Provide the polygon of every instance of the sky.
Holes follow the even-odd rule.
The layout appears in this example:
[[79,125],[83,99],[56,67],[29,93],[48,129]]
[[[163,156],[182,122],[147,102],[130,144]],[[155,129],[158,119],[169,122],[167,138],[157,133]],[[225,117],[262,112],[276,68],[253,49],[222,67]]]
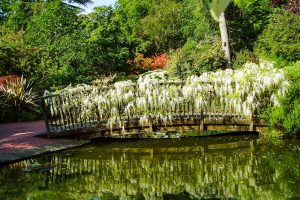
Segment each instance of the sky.
[[82,7],[85,11],[85,13],[89,13],[92,12],[94,7],[101,6],[105,5],[106,6],[112,5],[113,6],[117,0],[91,0],[95,3],[91,4],[89,4],[85,7],[86,6],[79,6]]

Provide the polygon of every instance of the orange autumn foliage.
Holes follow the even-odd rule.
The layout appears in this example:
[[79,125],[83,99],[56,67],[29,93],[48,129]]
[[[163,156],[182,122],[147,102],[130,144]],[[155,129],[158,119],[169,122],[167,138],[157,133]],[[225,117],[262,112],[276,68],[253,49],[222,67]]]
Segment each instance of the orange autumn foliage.
[[127,63],[131,65],[132,65],[132,73],[135,74],[140,74],[150,70],[164,69],[168,60],[168,55],[165,53],[161,54],[159,54],[149,57],[145,57],[144,54],[137,54],[134,59],[135,60],[128,60]]
[[159,54],[152,57],[153,61],[151,65],[151,69],[153,70],[160,69],[164,69],[166,65],[168,60],[168,56],[167,53],[162,53],[164,54]]
[[132,65],[132,70],[131,70],[133,74],[139,74],[143,73],[147,71],[151,68],[151,63],[153,62],[152,58],[148,58],[143,55],[145,54],[137,54],[134,59],[135,60],[128,60],[127,63],[131,65]]

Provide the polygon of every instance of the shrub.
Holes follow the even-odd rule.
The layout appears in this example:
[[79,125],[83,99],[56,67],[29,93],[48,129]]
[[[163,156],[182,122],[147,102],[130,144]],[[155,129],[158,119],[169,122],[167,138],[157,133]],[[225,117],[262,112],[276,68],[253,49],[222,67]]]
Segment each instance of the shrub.
[[274,9],[274,12],[271,14],[269,23],[267,27],[259,38],[255,48],[255,50],[260,56],[269,58],[277,62],[278,66],[286,66],[286,64],[290,62],[294,62],[300,59],[300,16],[294,14],[290,12],[286,11],[282,9]]
[[134,74],[140,74],[150,70],[151,69],[151,65],[153,61],[153,59],[148,57],[145,57],[144,54],[140,54],[140,53],[135,56],[134,60],[129,60],[126,62],[132,66],[131,72]]
[[157,54],[153,56],[147,57],[144,56],[144,54],[140,54],[140,53],[135,56],[134,60],[128,60],[128,62],[126,62],[132,66],[131,72],[136,75],[141,74],[150,70],[164,69],[165,65],[166,66],[168,59],[168,55],[165,53],[161,54]]
[[256,55],[252,52],[246,49],[239,51],[236,55],[236,56],[233,60],[233,67],[234,69],[238,69],[242,67],[245,63],[249,62],[254,63],[258,63],[258,59]]
[[20,116],[23,120],[25,116],[29,116],[32,118],[33,113],[37,112],[38,108],[37,109],[36,98],[37,96],[33,93],[31,88],[31,84],[27,82],[24,77],[14,79],[5,81],[4,83],[0,85],[0,91],[1,113],[1,117],[0,121],[13,121],[20,120]]
[[165,53],[161,54],[159,54],[152,57],[153,61],[151,64],[151,69],[154,70],[160,69],[164,69],[167,63],[168,59],[168,55]]
[[214,71],[218,69],[223,68],[227,65],[226,60],[224,56],[224,53],[221,47],[221,42],[218,36],[213,37],[208,37],[204,40],[197,43],[196,41],[192,40],[187,41],[185,45],[181,48],[177,49],[175,52],[171,53],[170,59],[167,65],[167,70],[171,75],[176,76],[183,79],[191,75],[199,75],[207,71]]
[[267,113],[269,124],[272,130],[274,130],[283,134],[300,134],[300,60],[292,65],[284,68],[286,76],[289,80],[291,84],[288,94],[283,98],[281,100],[281,106],[276,108],[270,108]]

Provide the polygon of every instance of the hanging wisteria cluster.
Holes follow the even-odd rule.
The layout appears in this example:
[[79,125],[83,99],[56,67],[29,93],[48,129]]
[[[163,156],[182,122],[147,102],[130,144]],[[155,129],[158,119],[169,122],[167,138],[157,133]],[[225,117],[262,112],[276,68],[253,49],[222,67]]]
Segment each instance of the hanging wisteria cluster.
[[[247,63],[241,70],[233,70],[229,69],[215,72],[210,72],[204,73],[200,76],[191,76],[184,82],[169,79],[165,71],[156,71],[144,74],[140,77],[136,83],[129,81],[125,81],[117,82],[112,85],[105,88],[100,88],[95,86],[81,85],[74,88],[67,88],[61,91],[59,95],[50,98],[46,98],[46,103],[50,106],[51,116],[72,117],[73,124],[80,120],[92,120],[100,122],[105,121],[111,127],[115,126],[124,127],[124,122],[133,119],[138,119],[142,125],[146,124],[150,121],[160,120],[166,123],[171,122],[174,117],[182,116],[186,117],[199,115],[218,116],[226,114],[237,115],[248,117],[255,115],[263,107],[268,105],[279,106],[279,98],[287,92],[290,83],[285,79],[283,70],[274,68],[272,64],[266,62],[259,65],[251,63]],[[64,123],[68,119],[62,119]]]

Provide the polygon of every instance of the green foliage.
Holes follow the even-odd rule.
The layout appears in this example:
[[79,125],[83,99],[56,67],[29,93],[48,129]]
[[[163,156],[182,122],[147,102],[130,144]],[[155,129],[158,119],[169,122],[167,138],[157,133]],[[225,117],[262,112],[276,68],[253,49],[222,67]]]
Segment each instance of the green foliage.
[[86,5],[93,2],[90,0],[68,0],[69,3],[75,3],[83,5]]
[[93,79],[92,77],[96,75],[95,70],[91,70],[91,67],[88,65],[86,53],[87,46],[82,29],[79,24],[80,20],[77,15],[79,11],[77,8],[73,8],[65,4],[58,0],[48,2],[45,8],[41,13],[34,15],[28,25],[26,36],[26,40],[30,45],[35,47],[39,51],[40,59],[31,78],[38,87],[42,90],[51,88],[55,88],[59,86],[65,86],[71,83],[87,82]]
[[148,15],[144,17],[141,21],[139,35],[141,35],[145,41],[149,41],[153,44],[155,48],[149,50],[151,51],[160,52],[167,51],[171,49],[176,49],[182,46],[186,42],[188,38],[192,38],[197,41],[205,38],[205,36],[215,32],[216,28],[215,26],[215,22],[213,22],[209,13],[209,2],[206,0],[196,1],[198,0],[185,0],[181,1],[169,0],[163,0],[158,3],[154,3],[150,10]]
[[234,54],[238,52],[243,49],[248,49],[252,51],[254,44],[257,39],[257,37],[261,34],[265,27],[268,23],[268,17],[272,10],[271,4],[269,0],[236,0],[230,4],[226,11],[226,15],[228,28],[231,52]]
[[207,0],[184,0],[183,2],[183,6],[181,7],[182,11],[183,23],[180,30],[185,38],[191,38],[197,41],[201,40],[205,38],[205,36],[206,36],[218,31],[217,23],[214,22],[209,12],[209,6],[210,2]]
[[[31,10],[40,5],[37,12],[32,12],[33,15],[26,19],[26,29],[17,31],[13,27],[8,24],[9,19],[6,20],[6,26],[1,26],[0,33],[0,75],[13,74],[23,74],[30,78],[34,83],[37,91],[41,92],[45,89],[55,89],[63,87],[71,83],[75,84],[80,83],[87,83],[98,77],[98,75],[107,74],[118,72],[128,72],[126,61],[129,56],[130,41],[126,40],[126,35],[121,29],[120,20],[115,11],[110,7],[104,7],[96,8],[94,12],[88,15],[78,15],[80,10],[58,0],[31,4]],[[10,10],[8,9],[6,15],[10,17]]]
[[153,6],[148,16],[141,20],[141,27],[142,33],[144,38],[151,41],[155,46],[157,51],[162,51],[171,49],[175,49],[184,43],[184,39],[182,35],[179,30],[181,29],[183,22],[182,11],[183,3],[169,0],[165,0]]
[[234,69],[238,69],[242,67],[245,63],[249,62],[254,63],[258,63],[258,59],[256,55],[252,52],[246,49],[242,49],[244,50],[239,51],[236,55],[233,61],[233,67]]
[[25,31],[19,31],[15,32],[3,26],[0,26],[0,75],[15,74],[21,75],[23,74],[27,75],[31,75],[38,62],[38,58],[40,55],[39,50],[27,44],[25,40]]
[[81,46],[84,46],[78,42],[78,21],[77,17],[78,9],[72,9],[67,6],[56,0],[46,5],[47,6],[45,10],[39,14],[33,17],[28,25],[27,32],[27,39],[30,44],[37,46],[48,54],[49,59],[55,60],[57,56],[61,56],[63,58],[58,62],[61,64],[72,64],[76,58],[76,56],[80,58],[80,54],[74,55],[72,54],[75,53],[74,48],[80,52]]
[[267,114],[270,126],[275,132],[283,134],[299,134],[300,132],[300,75],[300,60],[292,65],[284,68],[287,77],[289,80],[291,85],[288,93],[281,101],[281,106],[276,108],[270,108]]
[[8,10],[9,0],[4,0],[0,1],[0,25],[4,23],[7,19],[7,14]]
[[216,35],[215,37],[208,37],[204,40],[197,43],[193,40],[188,40],[183,47],[178,49],[170,55],[170,59],[167,65],[167,71],[169,71],[171,75],[176,76],[183,79],[191,75],[199,75],[206,71],[214,71],[218,69],[226,67],[226,60],[224,57],[224,53],[221,48],[221,44],[219,39]]
[[127,70],[126,65],[126,61],[129,56],[129,45],[124,34],[122,32],[120,26],[120,21],[116,15],[112,7],[105,7],[101,7],[95,8],[95,11],[84,18],[81,25],[84,27],[82,35],[89,35],[86,39],[87,51],[87,60],[90,61],[89,63],[98,73],[103,74],[109,74],[114,72],[125,71]]
[[273,13],[270,16],[268,25],[262,34],[259,38],[256,47],[256,52],[261,56],[266,57],[273,60],[277,62],[279,66],[283,66],[290,62],[294,62],[295,61],[300,60],[300,16],[294,14],[290,12],[286,11],[282,9],[275,9]]
[[7,11],[8,11],[6,24],[10,27],[15,30],[19,30],[26,27],[27,22],[29,18],[32,14],[32,4],[29,0],[28,2],[24,1],[13,0],[9,3],[8,3],[6,7]]
[[119,21],[119,27],[126,40],[129,44],[129,48],[132,53],[129,57],[133,58],[135,54],[139,53],[143,53],[147,51],[151,44],[149,41],[147,41],[140,37],[141,21],[143,18],[147,16],[152,5],[153,0],[118,0],[116,4],[115,14]]
[[147,16],[150,9],[151,8],[152,0],[141,0],[137,1],[127,0],[118,0],[117,5],[116,12],[119,17],[121,21],[122,29],[128,33],[128,36],[135,36],[139,32],[140,20]]

